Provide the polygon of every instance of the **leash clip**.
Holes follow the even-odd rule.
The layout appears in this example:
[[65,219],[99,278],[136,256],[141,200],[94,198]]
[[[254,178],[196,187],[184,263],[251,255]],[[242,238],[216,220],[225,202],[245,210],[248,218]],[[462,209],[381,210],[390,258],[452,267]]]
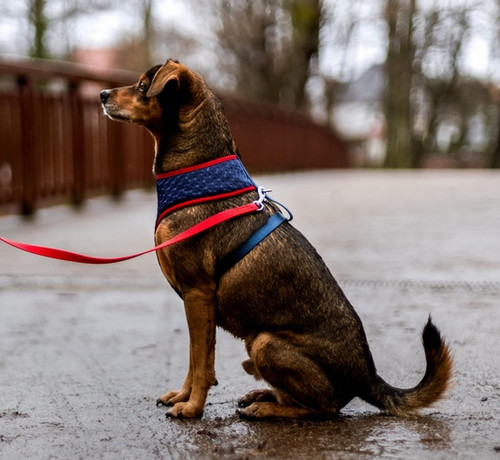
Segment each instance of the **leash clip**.
[[257,207],[257,211],[262,211],[264,208],[264,204],[263,204],[267,197],[267,193],[271,192],[273,190],[269,189],[265,189],[264,187],[260,186],[257,189],[258,194],[258,198],[257,200],[253,202]]

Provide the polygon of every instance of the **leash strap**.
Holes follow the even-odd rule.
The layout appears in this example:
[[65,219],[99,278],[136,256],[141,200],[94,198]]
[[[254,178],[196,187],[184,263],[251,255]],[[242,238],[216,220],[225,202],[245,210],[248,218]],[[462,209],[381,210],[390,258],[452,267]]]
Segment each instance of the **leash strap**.
[[10,245],[18,249],[41,256],[61,260],[89,264],[110,264],[124,261],[138,257],[148,253],[157,251],[187,239],[221,223],[235,218],[244,215],[262,210],[262,204],[258,201],[220,212],[209,217],[183,232],[155,247],[139,253],[120,257],[108,258],[95,257],[54,248],[32,245],[14,241],[0,237],[0,241]]

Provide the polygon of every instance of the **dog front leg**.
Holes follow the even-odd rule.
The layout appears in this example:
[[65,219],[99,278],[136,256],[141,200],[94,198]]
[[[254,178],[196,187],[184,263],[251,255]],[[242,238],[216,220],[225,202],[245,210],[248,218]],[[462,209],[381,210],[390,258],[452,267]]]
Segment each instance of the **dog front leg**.
[[209,388],[216,383],[215,372],[215,296],[213,292],[208,293],[199,289],[194,289],[183,294],[190,339],[190,370],[185,385],[191,380],[189,400],[176,402],[166,415],[174,417],[193,418],[202,415]]
[[192,351],[190,345],[189,356],[189,367],[188,372],[183,385],[180,390],[174,390],[168,391],[159,398],[156,403],[158,407],[161,405],[168,406],[172,406],[179,402],[183,402],[188,401],[191,393],[192,385]]

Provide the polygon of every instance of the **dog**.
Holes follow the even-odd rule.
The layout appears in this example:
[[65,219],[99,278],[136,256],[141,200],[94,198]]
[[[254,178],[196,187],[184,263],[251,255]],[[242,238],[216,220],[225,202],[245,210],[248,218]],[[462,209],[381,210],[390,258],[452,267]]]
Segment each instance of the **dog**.
[[[443,396],[451,381],[453,364],[449,348],[429,316],[422,335],[426,359],[426,374],[413,389],[400,389],[390,386],[377,373],[361,321],[322,259],[305,237],[287,221],[280,225],[224,273],[217,275],[218,262],[253,235],[279,208],[267,199],[261,210],[223,223],[197,236],[159,251],[157,257],[164,276],[183,300],[190,338],[189,371],[180,390],[165,392],[156,404],[168,406],[167,416],[179,418],[202,417],[209,387],[217,384],[214,366],[216,326],[223,328],[245,343],[249,358],[241,364],[246,372],[267,382],[271,388],[251,391],[239,400],[240,415],[248,419],[333,417],[356,395],[390,415],[407,415],[432,404]],[[101,91],[100,96],[105,114],[113,120],[144,125],[155,141],[154,172],[158,175],[167,174],[232,155],[239,155],[220,101],[208,87],[201,76],[170,58],[165,64],[156,66],[144,73],[134,85]],[[256,189],[244,193],[208,202],[199,202],[173,211],[160,219],[155,234],[156,244],[161,243],[218,212],[257,200]]]

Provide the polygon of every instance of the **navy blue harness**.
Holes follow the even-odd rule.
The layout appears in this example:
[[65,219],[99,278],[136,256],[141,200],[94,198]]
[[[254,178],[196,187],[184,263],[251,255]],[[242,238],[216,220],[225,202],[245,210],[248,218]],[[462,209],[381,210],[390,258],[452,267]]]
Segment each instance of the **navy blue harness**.
[[[158,175],[156,181],[158,204],[156,227],[166,215],[181,208],[205,202],[218,200],[235,196],[251,191],[258,191],[261,205],[267,197],[262,188],[258,188],[242,164],[237,155],[230,155],[198,165]],[[266,223],[237,248],[225,256],[217,265],[217,277],[221,276],[247,254],[275,229],[284,222],[292,218],[291,213],[287,210],[290,215],[289,219],[279,212],[269,217]]]
[[163,217],[177,209],[195,204],[222,199],[252,191],[256,191],[257,187],[239,159],[236,155],[231,155],[198,165],[158,175],[156,181],[158,203],[157,226]]

